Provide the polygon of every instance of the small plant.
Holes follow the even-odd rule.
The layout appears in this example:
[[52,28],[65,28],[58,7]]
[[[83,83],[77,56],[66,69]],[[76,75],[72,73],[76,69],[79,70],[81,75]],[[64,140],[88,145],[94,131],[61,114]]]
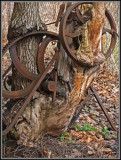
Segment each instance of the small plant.
[[[97,128],[94,126],[90,126],[90,124],[88,124],[88,121],[86,121],[84,126],[74,125],[74,124],[70,127],[73,128],[73,127],[77,128],[78,131],[96,131],[98,135],[99,133],[101,135],[105,138],[112,138],[113,136],[113,138],[117,137],[117,133],[113,134],[111,134],[107,126],[104,126],[103,128],[100,126],[96,126],[99,128]],[[99,130],[100,128],[100,132]]]
[[69,132],[65,132],[63,133],[62,133],[60,137],[61,141],[70,142],[72,141],[72,139],[69,135]]
[[97,128],[93,126],[90,126],[90,124],[88,124],[88,121],[86,121],[84,126],[75,125],[77,126],[75,127],[79,130],[77,131],[97,131]]
[[94,118],[98,117],[94,114],[90,115]]
[[99,128],[101,129],[101,133],[105,139],[106,138],[117,137],[117,133],[113,134],[109,133],[111,132],[109,131],[107,126],[104,126],[103,129],[100,125]]
[[11,53],[7,52],[5,53],[6,57],[10,58],[10,54]]
[[87,109],[83,107],[83,110],[88,113],[89,113],[91,112]]

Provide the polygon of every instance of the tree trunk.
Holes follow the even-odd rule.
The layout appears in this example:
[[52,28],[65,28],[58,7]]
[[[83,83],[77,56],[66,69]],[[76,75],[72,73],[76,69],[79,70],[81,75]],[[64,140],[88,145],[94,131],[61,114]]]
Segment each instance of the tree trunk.
[[[33,97],[32,101],[28,104],[25,110],[18,120],[15,126],[12,130],[12,132],[15,136],[20,138],[20,142],[22,143],[22,135],[31,139],[37,138],[47,132],[53,135],[58,135],[67,130],[67,128],[71,120],[79,106],[80,101],[84,99],[85,92],[89,87],[93,81],[94,78],[96,77],[100,67],[99,64],[94,66],[87,67],[79,66],[72,61],[67,55],[64,50],[60,44],[60,53],[59,58],[56,64],[58,75],[57,94],[55,102],[52,102],[52,98],[47,95],[40,94],[36,92]],[[100,57],[101,51],[100,53],[101,48],[99,46],[101,38],[102,30],[104,22],[105,10],[105,3],[95,2],[93,9],[91,13],[93,18],[83,26],[85,29],[84,33],[82,36],[82,40],[86,45],[81,47],[78,51],[79,58],[83,61],[85,58],[81,56],[83,52],[89,60],[90,61],[85,63],[94,64],[95,62],[95,56]],[[8,37],[12,39],[15,34],[21,34],[21,32],[27,33],[28,29],[36,27],[37,30],[39,26],[43,29],[41,21],[37,12],[37,2],[32,3],[26,2],[22,3],[15,3],[13,14],[10,25]],[[17,46],[17,50],[20,54],[20,61],[25,65],[27,69],[35,73],[36,73],[36,55],[40,41],[40,39],[32,38],[33,39],[28,39],[21,41]],[[15,78],[14,84],[16,89],[17,84],[17,89],[25,83],[19,80],[20,78],[17,73],[13,73],[13,77]],[[24,44],[26,44],[28,48],[25,50]],[[90,50],[91,55],[87,51],[88,47]],[[34,44],[29,46],[31,46],[31,51],[28,44]],[[69,43],[72,43],[70,39],[68,39]],[[35,23],[39,21],[41,23]],[[96,48],[94,47],[96,44]],[[95,27],[98,26],[98,28]]]
[[[46,30],[46,27],[42,22],[39,15],[39,7],[38,2],[21,2],[17,3],[15,2],[12,16],[8,31],[8,40],[11,40],[20,35],[22,35],[34,30]],[[36,59],[39,45],[41,41],[41,38],[36,36],[31,36],[33,37],[26,38],[17,43],[16,48],[18,57],[19,57],[21,63],[30,71],[34,73],[37,73]],[[26,86],[30,81],[22,77],[20,73],[19,74],[13,65],[12,70],[12,90],[19,90],[25,88]]]

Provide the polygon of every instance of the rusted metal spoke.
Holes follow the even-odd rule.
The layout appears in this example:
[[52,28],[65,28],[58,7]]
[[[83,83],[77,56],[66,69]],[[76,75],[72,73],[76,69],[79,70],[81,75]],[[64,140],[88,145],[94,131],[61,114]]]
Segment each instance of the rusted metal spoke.
[[103,28],[102,33],[102,35],[108,32],[108,33],[112,34],[111,31],[111,29],[105,28]]
[[83,23],[85,22],[83,17],[82,14],[81,14],[79,9],[78,8],[77,6],[76,9],[76,14],[81,23],[85,24]]
[[[46,37],[41,44],[41,45],[38,52],[37,58],[37,62],[39,73],[41,74],[43,73],[45,69],[44,58],[45,51],[47,47],[47,45],[54,39],[51,37]],[[44,90],[53,92],[52,99],[52,101],[55,101],[56,93],[57,79],[57,72],[54,72],[52,71],[51,75],[52,78],[50,78],[54,81],[47,81],[42,84],[42,86],[44,89]],[[52,75],[56,75],[54,76],[52,76]]]
[[61,18],[65,8],[65,4],[61,4],[60,7],[59,13],[58,14],[57,19],[55,23],[56,28],[57,27],[60,20],[60,18]]
[[119,39],[119,36],[117,32],[113,29],[103,28],[102,35],[108,32],[109,33],[112,35],[115,34]]

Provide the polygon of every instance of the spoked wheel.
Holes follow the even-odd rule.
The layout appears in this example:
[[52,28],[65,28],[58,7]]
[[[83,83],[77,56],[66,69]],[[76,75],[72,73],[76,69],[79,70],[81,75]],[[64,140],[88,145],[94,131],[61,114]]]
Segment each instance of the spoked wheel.
[[[93,2],[78,2],[69,7],[65,13],[64,14],[62,18],[60,23],[60,27],[59,34],[62,45],[65,50],[70,58],[72,58],[77,64],[81,65],[85,65],[85,63],[84,63],[77,58],[76,54],[79,47],[80,42],[81,44],[81,38],[82,36],[81,31],[82,33],[81,26],[83,26],[91,17],[89,13],[87,17],[85,16],[88,12],[90,7],[91,8],[93,4]],[[115,22],[113,18],[108,10],[109,9],[106,9],[105,14],[106,17],[109,22],[109,28],[103,28],[103,30],[102,34],[104,34],[108,32],[111,36],[111,40],[108,48],[104,55],[106,59],[110,56],[114,49],[116,44],[116,27]],[[82,7],[84,4],[88,4],[88,9],[84,11],[82,11]],[[72,45],[72,43],[78,44],[76,46]]]

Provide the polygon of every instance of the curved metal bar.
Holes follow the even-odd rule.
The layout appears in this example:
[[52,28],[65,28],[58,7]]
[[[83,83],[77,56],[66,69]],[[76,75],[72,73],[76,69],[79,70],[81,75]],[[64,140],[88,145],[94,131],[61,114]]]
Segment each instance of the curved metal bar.
[[112,34],[111,29],[105,28],[103,28],[102,33],[102,35],[106,33],[107,32],[111,34]]
[[15,44],[10,48],[10,52],[11,58],[13,62],[13,63],[18,71],[19,72],[23,75],[22,76],[28,79],[32,80],[37,79],[35,78],[39,75],[37,74],[35,74],[27,70],[20,62],[16,53],[16,48]]
[[46,31],[33,31],[35,32],[31,32],[21,36],[17,37],[12,41],[5,45],[7,46],[3,47],[2,52],[2,57],[6,52],[7,50],[17,42],[23,39],[24,38],[35,35],[39,35],[42,36],[46,35],[55,38],[53,37],[57,37],[58,39],[58,34],[54,32]]
[[13,99],[22,98],[28,95],[31,90],[35,84],[35,79],[34,82],[33,80],[31,84],[28,84],[30,85],[25,88],[25,89],[17,91],[8,91],[3,89],[2,92],[2,96],[4,97]]
[[76,9],[76,14],[78,18],[81,22],[82,23],[84,23],[85,22],[82,15],[79,13],[79,10],[77,6]]
[[[108,50],[105,55],[105,58],[108,59],[112,53],[115,47],[116,43],[116,36],[117,35],[113,34],[112,35],[110,46]],[[111,28],[112,31],[113,29],[116,33],[116,25],[114,20],[108,9],[107,8],[105,14],[109,21]]]
[[[52,42],[53,38],[51,37],[46,37],[42,42],[37,55],[37,64],[39,72],[41,75],[43,73],[45,69],[44,58],[45,50],[47,46],[50,42],[51,40]],[[54,40],[58,38],[56,36],[55,38],[54,36]]]

